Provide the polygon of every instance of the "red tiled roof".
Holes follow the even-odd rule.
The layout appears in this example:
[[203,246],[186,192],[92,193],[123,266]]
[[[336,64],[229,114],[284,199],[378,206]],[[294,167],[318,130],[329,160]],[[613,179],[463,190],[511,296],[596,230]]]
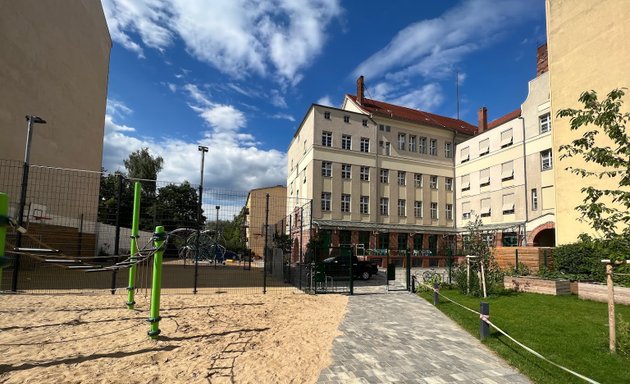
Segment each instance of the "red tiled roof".
[[[462,120],[455,119],[427,112],[400,106],[365,98],[361,107],[365,110],[375,115],[422,124],[430,126],[449,129],[469,135],[474,135],[476,131],[477,127]],[[345,95],[358,104],[354,95]]]
[[520,108],[507,114],[503,116],[488,123],[488,128],[486,129],[491,129],[496,127],[504,123],[519,117],[520,115],[521,117],[521,110]]

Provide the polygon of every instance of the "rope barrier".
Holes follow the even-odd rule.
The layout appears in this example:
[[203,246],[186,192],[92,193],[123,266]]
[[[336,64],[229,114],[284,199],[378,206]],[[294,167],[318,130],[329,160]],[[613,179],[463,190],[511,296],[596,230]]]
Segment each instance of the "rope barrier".
[[478,315],[481,321],[483,321],[494,328],[500,333],[505,336],[510,340],[535,356],[589,383],[594,384],[600,384],[600,383],[552,361],[548,359],[541,354],[515,339],[489,320],[490,315],[485,315],[462,304],[456,302],[440,293],[439,290],[432,287],[425,283],[419,283],[429,288],[440,296],[452,303],[460,307]]

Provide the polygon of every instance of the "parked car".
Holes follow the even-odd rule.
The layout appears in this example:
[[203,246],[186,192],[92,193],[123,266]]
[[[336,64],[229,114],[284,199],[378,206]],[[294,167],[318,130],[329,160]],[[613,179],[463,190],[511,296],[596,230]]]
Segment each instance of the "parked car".
[[[353,273],[353,277],[367,280],[378,273],[378,266],[374,263],[358,260],[357,256],[344,255],[340,255],[335,257],[329,257],[321,262],[324,268],[324,273],[329,276],[338,277],[348,277],[350,274],[350,267]],[[350,266],[350,261],[352,261],[352,266]]]

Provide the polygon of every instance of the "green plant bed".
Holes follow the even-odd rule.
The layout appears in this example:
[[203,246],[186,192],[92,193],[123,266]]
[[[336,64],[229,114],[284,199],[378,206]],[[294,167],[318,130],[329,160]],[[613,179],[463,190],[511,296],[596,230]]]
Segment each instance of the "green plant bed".
[[[512,292],[507,294],[494,296],[483,300],[490,303],[490,320],[517,340],[538,352],[552,361],[602,383],[630,383],[630,350],[630,340],[618,340],[619,354],[610,354],[608,347],[608,313],[606,304],[580,300],[575,296],[550,296],[537,294]],[[584,381],[536,357],[511,341],[491,327],[491,337],[483,343],[536,383],[583,383]],[[479,318],[472,313],[440,297],[438,308],[474,336],[479,338]],[[459,303],[478,311],[481,298],[466,296],[455,290],[443,290],[441,293]],[[630,306],[617,305],[616,311],[627,322],[630,318]],[[432,293],[424,292],[419,295],[432,303]],[[630,337],[618,329],[616,333],[626,339]]]

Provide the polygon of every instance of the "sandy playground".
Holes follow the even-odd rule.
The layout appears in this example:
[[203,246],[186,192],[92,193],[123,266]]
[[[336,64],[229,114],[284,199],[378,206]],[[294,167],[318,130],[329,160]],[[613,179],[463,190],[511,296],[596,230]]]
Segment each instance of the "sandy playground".
[[346,310],[347,297],[336,295],[311,295],[272,291],[267,294],[232,294],[200,293],[196,295],[163,291],[160,330],[160,339],[155,341],[148,339],[149,296],[138,295],[136,309],[129,310],[125,308],[126,295],[104,293],[70,294],[1,294],[0,304],[0,383],[315,383],[321,370],[329,365],[333,339],[338,335],[338,326]]

